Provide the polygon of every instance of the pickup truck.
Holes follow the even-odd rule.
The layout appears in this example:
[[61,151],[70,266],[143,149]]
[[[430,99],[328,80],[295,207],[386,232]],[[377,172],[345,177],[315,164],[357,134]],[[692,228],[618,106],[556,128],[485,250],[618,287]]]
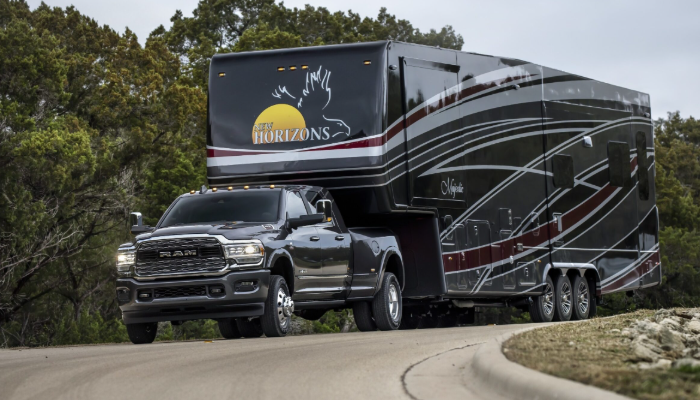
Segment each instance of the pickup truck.
[[402,312],[403,262],[397,237],[387,228],[347,228],[329,192],[321,187],[265,185],[217,188],[194,190],[177,198],[154,227],[145,226],[140,212],[131,215],[134,240],[119,247],[117,258],[118,277],[116,295],[130,339],[135,344],[152,342],[155,338],[158,321],[169,321],[177,325],[186,320],[215,319],[224,338],[285,336],[290,330],[292,313],[310,320],[318,319],[329,309],[353,308],[358,330],[394,330],[400,327]]

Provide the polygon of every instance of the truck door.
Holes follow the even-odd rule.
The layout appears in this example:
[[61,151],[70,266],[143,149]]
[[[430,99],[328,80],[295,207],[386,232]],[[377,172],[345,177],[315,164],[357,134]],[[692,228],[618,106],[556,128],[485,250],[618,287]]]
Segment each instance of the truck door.
[[459,65],[408,58],[403,58],[401,72],[403,88],[404,125],[405,143],[407,155],[407,184],[409,204],[415,206],[441,206],[455,208],[460,208],[466,206],[465,191],[466,180],[462,178],[463,173],[459,171],[434,174],[424,174],[431,164],[431,160],[447,150],[436,144],[435,140],[454,129],[448,122],[457,119],[458,108],[448,106],[457,101]]
[[[295,286],[294,300],[314,299],[318,298],[322,279],[322,264],[320,256],[320,238],[316,226],[303,226],[293,230],[287,238],[289,251],[292,256],[294,265]],[[286,212],[288,218],[295,218],[309,214],[299,192],[290,192],[286,193]]]
[[[343,299],[350,286],[352,273],[350,269],[350,235],[345,226],[336,205],[332,203],[333,217],[328,221],[315,225],[319,239],[319,253],[322,264],[321,273],[322,277],[319,281],[318,289],[326,293],[328,299],[332,298]],[[305,195],[313,212],[315,212],[316,202],[324,197],[316,191],[309,190]],[[323,193],[329,201],[333,199],[329,193]]]

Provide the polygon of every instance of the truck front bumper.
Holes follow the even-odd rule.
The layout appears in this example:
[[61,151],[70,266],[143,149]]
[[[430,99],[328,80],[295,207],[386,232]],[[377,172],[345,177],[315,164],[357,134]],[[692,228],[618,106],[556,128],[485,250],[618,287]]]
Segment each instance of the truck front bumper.
[[167,321],[179,321],[201,319],[213,319],[261,316],[264,312],[264,304],[268,291],[270,276],[269,270],[237,271],[220,277],[213,277],[185,279],[163,279],[148,281],[139,281],[132,278],[117,279],[117,298],[125,324]]

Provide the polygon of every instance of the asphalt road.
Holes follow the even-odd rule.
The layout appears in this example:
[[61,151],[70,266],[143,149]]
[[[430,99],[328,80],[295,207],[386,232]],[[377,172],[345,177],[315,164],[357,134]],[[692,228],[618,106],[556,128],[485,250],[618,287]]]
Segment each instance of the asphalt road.
[[[124,344],[12,350],[0,350],[0,399],[113,399],[126,400],[189,399],[398,399],[429,398],[440,393],[441,378],[427,376],[441,365],[466,364],[477,345],[495,336],[524,328],[528,325],[504,325],[404,331],[316,335],[276,338],[178,342],[143,345]],[[405,380],[414,375],[422,375],[421,379]],[[464,395],[468,398],[487,397]]]

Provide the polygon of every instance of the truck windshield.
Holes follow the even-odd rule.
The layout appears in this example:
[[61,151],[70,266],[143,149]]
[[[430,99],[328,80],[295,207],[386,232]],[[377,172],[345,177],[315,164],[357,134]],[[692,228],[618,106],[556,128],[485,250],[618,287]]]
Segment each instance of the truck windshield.
[[181,198],[166,215],[160,225],[161,228],[179,225],[208,224],[213,224],[229,222],[253,222],[268,223],[277,221],[280,197],[280,190],[252,190],[250,191],[220,192]]

